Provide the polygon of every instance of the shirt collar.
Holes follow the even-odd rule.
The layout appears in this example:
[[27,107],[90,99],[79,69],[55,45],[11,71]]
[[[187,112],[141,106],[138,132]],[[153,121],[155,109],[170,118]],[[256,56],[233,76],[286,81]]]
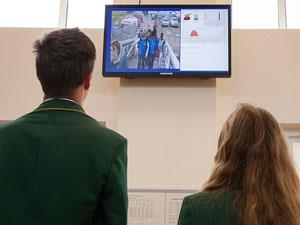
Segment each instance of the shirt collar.
[[51,99],[47,99],[41,103],[37,110],[41,109],[50,108],[70,109],[74,109],[80,111],[84,113],[84,111],[81,105],[80,105],[76,102],[70,99],[58,98],[55,98]]
[[81,105],[75,101],[71,99],[65,98],[48,98],[43,101],[44,102],[50,101],[53,100],[57,100],[55,99],[60,100],[70,101],[76,104]]

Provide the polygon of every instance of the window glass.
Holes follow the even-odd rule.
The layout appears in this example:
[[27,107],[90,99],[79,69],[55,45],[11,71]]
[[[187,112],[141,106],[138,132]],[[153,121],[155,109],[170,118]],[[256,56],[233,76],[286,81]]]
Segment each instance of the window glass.
[[0,0],[0,27],[58,27],[59,17],[60,0]]
[[69,0],[68,11],[68,16],[67,27],[91,28],[103,28],[104,26],[104,20],[105,4],[112,4],[113,0]]
[[287,19],[287,27],[290,28],[300,28],[300,12],[299,14],[300,8],[300,0],[286,0]]
[[[278,0],[232,0],[232,22],[233,28],[241,29],[245,28],[246,29],[271,29],[275,28],[275,29],[279,27],[278,20]],[[294,1],[300,1],[296,0]]]

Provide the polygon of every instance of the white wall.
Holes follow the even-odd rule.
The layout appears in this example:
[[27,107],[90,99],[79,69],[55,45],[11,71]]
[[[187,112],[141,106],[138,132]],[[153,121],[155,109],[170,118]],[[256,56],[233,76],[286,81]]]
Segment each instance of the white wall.
[[32,47],[33,41],[42,31],[42,29],[37,31],[36,30],[18,29],[0,29],[0,76],[0,118],[5,120],[15,118],[33,109],[42,99],[41,90],[38,82],[35,78],[34,65],[34,59],[32,55]]
[[213,164],[213,158],[215,146],[216,108],[216,85],[214,79],[205,81],[198,79],[178,79],[174,80],[166,78],[167,79],[153,79],[121,80],[119,114],[119,118],[118,129],[129,139],[129,158],[131,162],[128,166],[130,185],[136,188],[149,188],[153,187],[168,188],[188,188],[199,189],[201,183],[207,179]]
[[232,64],[233,70],[232,79],[219,79],[217,82],[217,106],[218,124],[222,124],[237,103],[244,102],[248,102],[263,107],[272,112],[280,123],[300,123],[300,106],[298,98],[300,93],[299,85],[300,83],[300,45],[299,41],[300,35],[300,30],[233,30]]

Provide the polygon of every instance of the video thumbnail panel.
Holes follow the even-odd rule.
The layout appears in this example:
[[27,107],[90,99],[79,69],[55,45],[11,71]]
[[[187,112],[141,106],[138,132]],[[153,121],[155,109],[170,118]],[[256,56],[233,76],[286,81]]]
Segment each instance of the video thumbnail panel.
[[171,69],[176,70],[180,70],[181,20],[180,10],[171,10],[153,11],[149,10],[145,11],[138,11],[134,10],[122,11],[116,10],[118,11],[112,11],[111,16],[110,47],[109,68],[114,69],[124,69],[145,71],[162,70],[167,70]]

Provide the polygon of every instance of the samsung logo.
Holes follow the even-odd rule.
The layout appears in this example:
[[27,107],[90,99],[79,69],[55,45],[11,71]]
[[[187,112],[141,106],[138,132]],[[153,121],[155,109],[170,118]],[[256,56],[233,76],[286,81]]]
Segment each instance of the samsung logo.
[[163,72],[165,73],[160,73],[160,75],[163,75],[170,76],[174,74],[169,72],[170,73],[166,72]]

